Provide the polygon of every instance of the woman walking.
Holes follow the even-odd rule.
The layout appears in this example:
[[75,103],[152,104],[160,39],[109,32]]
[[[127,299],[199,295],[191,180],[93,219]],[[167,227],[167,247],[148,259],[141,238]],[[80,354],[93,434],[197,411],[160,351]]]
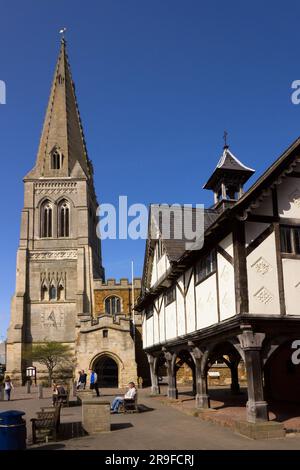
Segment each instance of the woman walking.
[[12,388],[13,390],[13,385],[9,376],[6,376],[5,379],[4,383],[5,387],[5,394],[7,398],[8,401],[10,401],[11,393]]

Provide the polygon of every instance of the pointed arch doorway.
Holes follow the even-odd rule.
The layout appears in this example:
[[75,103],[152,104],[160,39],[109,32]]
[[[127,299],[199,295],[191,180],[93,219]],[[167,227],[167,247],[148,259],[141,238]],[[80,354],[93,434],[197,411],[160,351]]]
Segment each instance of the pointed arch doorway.
[[118,388],[118,365],[116,361],[111,357],[107,355],[103,355],[98,359],[95,362],[94,368],[98,376],[98,383],[101,388]]

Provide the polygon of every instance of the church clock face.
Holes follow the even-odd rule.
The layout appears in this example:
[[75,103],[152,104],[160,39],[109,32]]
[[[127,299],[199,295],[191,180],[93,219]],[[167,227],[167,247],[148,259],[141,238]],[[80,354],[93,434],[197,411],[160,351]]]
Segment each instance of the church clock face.
[[43,326],[43,327],[48,328],[55,328],[55,329],[63,326],[64,324],[64,316],[63,312],[57,312],[51,311],[50,313],[48,312],[43,312],[41,315],[41,322]]

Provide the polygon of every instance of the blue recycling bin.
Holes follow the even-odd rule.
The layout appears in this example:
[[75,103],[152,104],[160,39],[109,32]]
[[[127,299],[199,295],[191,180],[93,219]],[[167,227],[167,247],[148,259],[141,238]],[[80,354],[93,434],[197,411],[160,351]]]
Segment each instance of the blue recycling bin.
[[21,417],[26,414],[22,411],[14,410],[10,410],[0,413],[0,450],[22,450],[26,449],[26,421]]

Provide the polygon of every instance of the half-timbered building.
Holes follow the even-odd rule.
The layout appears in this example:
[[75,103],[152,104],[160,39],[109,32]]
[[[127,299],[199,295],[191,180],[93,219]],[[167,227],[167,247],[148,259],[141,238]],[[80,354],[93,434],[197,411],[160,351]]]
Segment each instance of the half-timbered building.
[[[242,362],[246,368],[248,396],[246,416],[249,423],[268,421],[268,400],[300,401],[300,366],[293,359],[300,333],[300,137],[281,155],[247,191],[242,188],[255,171],[243,164],[234,156],[226,144],[220,160],[204,188],[213,192],[214,202],[212,207],[204,210],[204,242],[202,248],[197,250],[187,249],[184,238],[164,238],[160,224],[156,236],[147,239],[141,295],[135,308],[143,313],[143,342],[150,364],[153,394],[159,393],[158,369],[162,364],[166,368],[168,379],[168,398],[177,398],[176,376],[178,357],[189,363],[194,376],[195,403],[198,408],[209,408],[210,404],[207,382],[208,369],[218,360],[225,360],[231,372],[231,391],[239,392],[238,365]],[[176,225],[178,213],[173,212],[173,225]],[[150,209],[150,221],[153,213],[153,205]]]

